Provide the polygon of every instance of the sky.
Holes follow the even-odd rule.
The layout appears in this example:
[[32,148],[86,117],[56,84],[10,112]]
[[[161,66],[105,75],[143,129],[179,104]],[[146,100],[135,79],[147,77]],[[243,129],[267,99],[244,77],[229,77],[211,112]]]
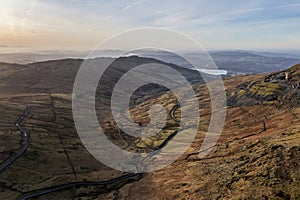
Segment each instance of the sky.
[[126,30],[143,27],[159,27],[172,29],[183,33],[193,38],[208,49],[229,49],[260,50],[264,49],[277,50],[300,50],[300,1],[290,0],[279,1],[269,0],[254,0],[250,1],[232,0],[184,0],[113,0],[107,1],[95,0],[0,0],[0,48],[16,47],[29,48],[35,48],[86,49],[92,48],[107,38]]

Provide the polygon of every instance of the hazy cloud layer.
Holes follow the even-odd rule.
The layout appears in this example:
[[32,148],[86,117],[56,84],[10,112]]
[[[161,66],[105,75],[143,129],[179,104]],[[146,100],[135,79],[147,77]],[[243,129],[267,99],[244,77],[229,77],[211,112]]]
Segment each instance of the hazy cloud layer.
[[132,28],[147,26],[154,26],[171,28],[185,33],[193,37],[208,48],[257,49],[263,48],[290,49],[297,49],[300,42],[300,2],[291,0],[285,1],[261,1],[255,0],[250,2],[233,0],[229,1],[180,1],[168,0],[164,1],[142,0],[103,1],[91,0],[82,1],[78,0],[33,0],[29,1],[17,0],[3,0],[0,4],[0,10],[2,15],[0,19],[0,45],[18,45],[48,47],[91,47],[113,34]]

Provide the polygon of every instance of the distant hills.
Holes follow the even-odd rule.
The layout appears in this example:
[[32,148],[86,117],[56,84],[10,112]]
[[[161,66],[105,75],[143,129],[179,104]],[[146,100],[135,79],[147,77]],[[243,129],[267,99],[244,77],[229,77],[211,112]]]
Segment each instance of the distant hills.
[[[220,70],[227,71],[228,76],[242,75],[249,74],[266,73],[284,70],[300,62],[300,55],[287,53],[272,53],[266,52],[244,51],[211,51],[209,54]],[[24,64],[51,60],[55,60],[69,58],[79,59],[85,58],[88,54],[88,52],[82,51],[37,51],[30,53],[4,53],[0,54],[0,62]],[[93,52],[93,57],[118,57],[119,55],[126,54],[123,56],[137,55],[141,57],[145,57],[157,59],[167,63],[169,63],[188,68],[192,67],[187,62],[177,55],[165,51],[149,50],[140,50],[128,53],[120,50],[100,50]],[[196,62],[203,68],[205,68],[205,59],[199,57],[199,55],[194,52],[181,53]]]
[[[66,93],[72,93],[74,81],[78,70],[84,60],[82,59],[62,59],[60,60],[55,60],[38,62],[27,64],[18,64],[0,63],[0,94],[4,95],[15,94],[38,93],[42,91]],[[174,69],[186,78],[188,81],[199,82],[203,81],[201,75],[193,70],[178,66],[170,63],[166,63],[152,58],[144,58],[136,56],[132,56],[128,57],[122,57],[117,59],[109,58],[100,58],[88,59],[87,62],[90,62],[100,68],[103,67],[111,63],[101,78],[99,83],[98,94],[101,96],[109,96],[113,90],[114,86],[121,77],[128,71],[137,66],[150,63],[157,64],[162,64],[170,67]],[[148,84],[136,93],[136,98],[154,95],[167,90],[167,88],[161,86]],[[178,80],[171,74],[166,74],[163,70],[155,72],[157,77],[161,76],[162,73],[171,82],[178,83]],[[145,75],[143,72],[138,72],[135,81],[141,81]],[[211,75],[205,75],[209,78]]]

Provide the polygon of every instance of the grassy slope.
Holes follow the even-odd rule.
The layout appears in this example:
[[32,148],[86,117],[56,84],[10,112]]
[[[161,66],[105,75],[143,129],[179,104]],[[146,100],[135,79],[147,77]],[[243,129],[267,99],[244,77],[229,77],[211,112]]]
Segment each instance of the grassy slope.
[[[80,196],[84,199],[112,199],[117,196],[121,199],[207,199],[211,198],[230,199],[262,199],[266,196],[275,199],[296,199],[300,197],[299,169],[300,133],[300,111],[298,107],[291,108],[279,107],[275,104],[242,105],[228,108],[226,124],[219,142],[205,159],[199,159],[196,154],[209,123],[210,113],[208,92],[204,85],[197,85],[196,90],[199,97],[201,117],[199,132],[194,142],[186,153],[176,162],[164,169],[148,174],[137,183],[130,183],[117,190],[113,188],[102,195],[103,189],[96,187],[75,188],[47,195],[40,199],[68,199]],[[19,135],[13,125],[15,120],[21,114],[24,107],[20,106],[20,102],[29,103],[32,107],[30,116],[24,121],[25,127],[30,134],[30,147],[25,155],[7,170],[0,174],[0,196],[6,199],[16,199],[23,192],[68,182],[73,181],[97,181],[109,179],[120,175],[121,173],[110,169],[104,166],[92,157],[82,145],[77,135],[72,121],[71,106],[71,95],[66,93],[33,93],[0,98],[0,110],[3,115],[0,119],[1,127],[0,134],[1,140],[0,159],[4,159],[18,147]],[[139,151],[148,151],[159,144],[165,137],[178,127],[177,123],[168,118],[162,133],[148,140],[127,138],[121,141],[115,123],[109,117],[103,120],[104,128],[112,141],[131,151],[137,147]],[[150,104],[163,103],[169,111],[173,106],[176,100],[171,93],[167,93],[154,100],[152,98],[132,109],[131,113],[133,118],[144,123],[150,122],[146,112]],[[226,80],[225,84],[229,95],[240,85],[246,81],[255,82],[262,79],[264,75],[237,77]],[[98,116],[106,115],[105,106],[98,110]],[[106,100],[102,99],[98,103],[102,105]],[[178,118],[180,113],[179,109],[175,114]],[[193,121],[193,116],[188,120]]]

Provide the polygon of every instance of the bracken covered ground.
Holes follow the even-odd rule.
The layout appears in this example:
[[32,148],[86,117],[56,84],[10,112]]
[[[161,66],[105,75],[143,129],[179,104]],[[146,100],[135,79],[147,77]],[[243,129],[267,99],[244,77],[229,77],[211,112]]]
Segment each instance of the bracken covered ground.
[[[201,116],[198,133],[192,145],[177,161],[165,168],[151,173],[145,173],[143,177],[129,182],[123,182],[105,187],[98,187],[94,186],[73,188],[41,196],[37,199],[300,199],[300,110],[296,96],[299,89],[294,86],[299,79],[299,66],[290,69],[291,81],[265,82],[266,78],[278,78],[278,76],[260,75],[241,76],[224,80],[228,96],[229,105],[226,120],[222,134],[217,143],[206,157],[201,159],[197,156],[203,139],[207,131],[210,120],[210,99],[205,84],[194,84],[195,90],[199,98],[200,112]],[[0,163],[15,152],[19,148],[21,139],[20,134],[14,126],[15,121],[25,108],[22,104],[27,104],[31,105],[30,116],[23,121],[24,128],[30,133],[30,146],[26,153],[11,166],[0,174],[0,199],[18,199],[22,194],[43,188],[76,181],[101,181],[120,176],[122,172],[110,169],[92,157],[82,144],[75,129],[72,116],[70,92],[47,91],[30,88],[26,93],[22,93],[2,95],[0,101],[0,159]],[[110,118],[109,99],[102,97],[98,97],[96,106],[98,116],[107,136],[116,144],[125,149],[138,152],[147,152],[161,144],[168,135],[178,128],[179,124],[169,117],[160,133],[153,137],[137,139],[126,135],[117,127],[115,121]],[[175,106],[176,99],[171,92],[166,92],[153,99],[146,100],[131,109],[131,116],[138,123],[142,125],[149,123],[150,119],[147,111],[151,105],[158,103],[163,104],[168,112]],[[174,114],[180,120],[180,110],[193,108],[178,108]],[[269,89],[265,84],[280,84],[280,87],[273,87]],[[190,130],[184,129],[177,134],[188,134]],[[191,123],[195,120],[192,114],[188,121]],[[183,87],[181,93],[188,92]],[[274,94],[277,98],[268,98]],[[284,86],[286,90],[279,89]]]

